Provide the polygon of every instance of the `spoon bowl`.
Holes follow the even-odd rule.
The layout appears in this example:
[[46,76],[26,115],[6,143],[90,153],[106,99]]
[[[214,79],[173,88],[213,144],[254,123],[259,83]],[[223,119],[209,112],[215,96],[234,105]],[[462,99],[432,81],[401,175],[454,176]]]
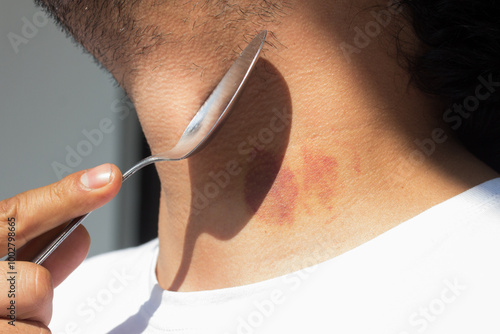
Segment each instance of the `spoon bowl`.
[[[143,168],[153,163],[165,161],[176,161],[185,159],[200,151],[220,126],[228,115],[234,105],[257,61],[264,44],[267,35],[267,31],[262,31],[255,37],[243,51],[224,76],[209,97],[198,111],[190,122],[177,143],[173,148],[168,151],[159,154],[153,155],[140,161],[135,165],[123,174],[123,182],[138,171]],[[91,212],[71,220],[57,237],[38,254],[32,261],[37,264],[42,264],[53,252],[81,223]]]

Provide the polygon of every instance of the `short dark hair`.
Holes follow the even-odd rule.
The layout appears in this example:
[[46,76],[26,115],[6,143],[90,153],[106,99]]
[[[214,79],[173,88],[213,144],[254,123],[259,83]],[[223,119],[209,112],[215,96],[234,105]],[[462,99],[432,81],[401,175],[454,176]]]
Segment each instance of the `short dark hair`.
[[[274,22],[284,15],[290,5],[287,0],[211,0],[197,1],[192,4],[188,1],[154,0],[147,1],[133,0],[34,0],[36,4],[46,11],[62,29],[79,45],[84,46],[84,51],[88,52],[102,65],[111,72],[115,63],[129,63],[153,51],[158,47],[164,44],[180,42],[168,31],[164,31],[154,23],[147,20],[148,14],[158,13],[165,5],[173,8],[184,6],[192,10],[201,8],[207,17],[223,20],[227,17],[230,22],[224,25],[225,29],[239,28],[243,22],[250,22],[255,19],[262,23]],[[194,22],[192,26],[203,27],[203,22]],[[204,21],[202,16],[198,21]],[[248,38],[254,36],[242,36]]]
[[160,44],[167,42],[168,38],[164,32],[158,30],[156,26],[147,25],[135,17],[135,12],[140,5],[141,1],[133,0],[110,1],[106,0],[34,0],[36,4],[46,11],[69,37],[73,39],[77,45],[83,46],[85,52],[89,52],[96,60],[110,71],[113,71],[113,63],[119,61],[127,62],[131,58],[138,54],[146,54]]

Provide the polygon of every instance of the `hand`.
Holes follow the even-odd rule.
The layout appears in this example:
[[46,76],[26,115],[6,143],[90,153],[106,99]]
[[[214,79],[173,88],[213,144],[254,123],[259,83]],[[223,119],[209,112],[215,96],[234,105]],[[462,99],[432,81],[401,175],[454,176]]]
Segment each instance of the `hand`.
[[[59,232],[69,220],[101,207],[115,196],[120,189],[122,177],[118,168],[110,164],[106,164],[87,171],[82,171],[69,175],[60,181],[44,187],[28,191],[0,202],[0,256],[9,255],[8,261],[0,261],[0,333],[50,333],[48,326],[52,313],[53,288],[62,282],[86,257],[90,243],[89,234],[83,226],[79,226],[55,251],[41,266],[30,262],[13,261],[14,255],[18,259],[30,259]],[[20,250],[19,249],[30,241],[29,245]]]

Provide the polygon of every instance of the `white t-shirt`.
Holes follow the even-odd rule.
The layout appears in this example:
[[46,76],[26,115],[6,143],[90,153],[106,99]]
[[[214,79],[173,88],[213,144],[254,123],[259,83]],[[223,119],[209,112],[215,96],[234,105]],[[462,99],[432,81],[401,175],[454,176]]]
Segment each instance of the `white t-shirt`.
[[160,290],[156,280],[155,267],[158,250],[158,240],[153,241],[141,246],[95,257],[84,262],[55,292],[53,320],[50,326],[53,334],[88,333],[121,333],[230,334],[333,333],[393,334],[436,333],[443,334],[500,333],[500,178],[485,183],[428,210],[351,251],[300,271],[266,281],[240,287],[200,292],[173,292]]

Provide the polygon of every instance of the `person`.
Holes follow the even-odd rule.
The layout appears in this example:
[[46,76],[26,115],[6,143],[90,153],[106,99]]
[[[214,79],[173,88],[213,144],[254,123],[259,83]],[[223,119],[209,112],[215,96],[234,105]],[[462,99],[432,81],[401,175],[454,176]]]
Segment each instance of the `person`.
[[[264,54],[229,119],[205,149],[188,160],[156,164],[162,185],[157,239],[139,247],[106,254],[85,261],[69,278],[65,279],[83,260],[90,240],[81,227],[41,267],[27,262],[15,262],[19,274],[15,329],[23,333],[241,333],[447,333],[498,332],[499,297],[500,203],[499,23],[497,19],[500,3],[492,1],[409,0],[392,3],[377,0],[329,1],[320,0],[132,1],[82,1],[44,0],[38,2],[115,77],[133,101],[153,153],[165,152],[175,143],[185,126],[246,43],[262,29],[270,31]],[[54,184],[0,202],[3,231],[2,249],[6,249],[9,222],[16,227],[18,247],[30,240],[38,241],[61,223],[105,204],[120,190],[120,170],[107,163],[92,170],[75,173]],[[11,328],[8,294],[2,293],[2,332]],[[3,280],[0,285],[7,292],[9,281]]]

